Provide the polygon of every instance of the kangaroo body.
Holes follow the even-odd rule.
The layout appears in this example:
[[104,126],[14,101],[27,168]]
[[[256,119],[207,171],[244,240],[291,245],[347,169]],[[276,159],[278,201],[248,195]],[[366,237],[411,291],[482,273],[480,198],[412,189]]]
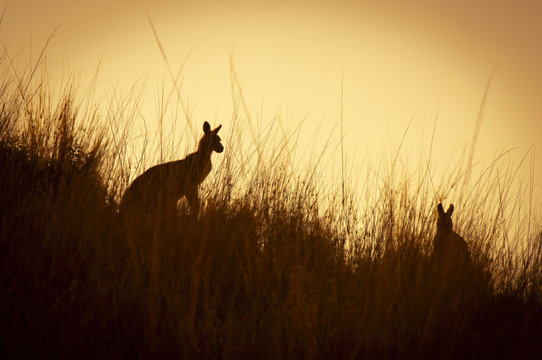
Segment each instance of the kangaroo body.
[[153,166],[135,179],[125,192],[120,203],[119,210],[121,215],[129,213],[134,216],[143,215],[156,215],[176,213],[177,203],[180,198],[185,196],[190,206],[190,215],[197,216],[200,204],[198,193],[198,187],[212,170],[211,156],[213,151],[221,153],[224,149],[220,138],[217,134],[222,125],[211,131],[209,123],[205,122],[203,128],[204,134],[199,143],[197,151],[180,160],[165,163]]
[[470,255],[467,243],[462,237],[453,230],[453,223],[451,218],[454,208],[452,204],[445,213],[442,204],[439,204],[437,208],[438,212],[437,225],[437,230],[433,241],[434,253],[433,252],[434,257],[440,261],[450,262],[460,264],[470,263]]

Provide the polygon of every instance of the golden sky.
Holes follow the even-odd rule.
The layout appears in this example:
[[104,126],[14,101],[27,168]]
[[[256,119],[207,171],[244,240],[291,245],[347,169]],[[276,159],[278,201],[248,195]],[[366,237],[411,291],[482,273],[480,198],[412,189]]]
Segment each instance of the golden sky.
[[[146,11],[150,14],[174,73],[187,57],[182,93],[192,105],[194,122],[222,123],[225,131],[231,122],[231,103],[229,57],[231,53],[249,110],[268,121],[279,111],[294,125],[304,116],[308,116],[304,132],[312,137],[311,130],[321,124],[324,137],[337,125],[340,111],[341,77],[344,76],[344,125],[346,154],[354,162],[378,155],[391,144],[397,146],[412,117],[412,123],[403,145],[405,160],[413,156],[417,162],[420,147],[428,148],[435,116],[437,120],[433,158],[444,163],[456,158],[471,141],[484,90],[491,72],[495,70],[488,96],[475,157],[487,163],[506,148],[519,147],[514,156],[520,159],[530,146],[538,142],[538,154],[542,132],[542,22],[542,1],[479,1],[467,0],[445,1],[235,1],[51,0],[0,0],[5,13],[0,30],[0,39],[13,55],[24,45],[31,47],[34,60],[50,34],[59,27],[46,53],[51,78],[58,78],[68,69],[81,74],[82,82],[91,77],[100,63],[98,93],[126,92],[142,77],[146,84],[141,116],[151,123],[157,111],[157,91],[165,83],[170,86],[168,73],[149,24]],[[542,177],[542,161],[535,160],[537,183]],[[538,185],[537,198],[540,205],[542,185]]]

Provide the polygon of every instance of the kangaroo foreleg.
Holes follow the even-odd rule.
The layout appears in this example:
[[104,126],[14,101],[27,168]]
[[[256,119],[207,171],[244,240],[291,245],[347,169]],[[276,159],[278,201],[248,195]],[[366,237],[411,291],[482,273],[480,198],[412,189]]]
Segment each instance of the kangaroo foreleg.
[[190,215],[193,216],[197,217],[199,213],[200,205],[200,201],[198,195],[198,191],[197,186],[196,188],[192,190],[187,192],[186,195],[187,200],[190,206]]

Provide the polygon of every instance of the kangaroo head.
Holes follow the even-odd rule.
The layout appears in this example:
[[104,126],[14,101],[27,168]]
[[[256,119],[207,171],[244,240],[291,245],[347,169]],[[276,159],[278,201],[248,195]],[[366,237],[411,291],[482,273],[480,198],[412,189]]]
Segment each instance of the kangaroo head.
[[451,204],[446,212],[444,212],[444,208],[440,202],[437,207],[438,212],[437,225],[437,231],[440,232],[447,233],[451,233],[453,230],[453,225],[452,221],[451,216],[454,210],[454,208],[453,204]]
[[214,151],[220,153],[225,149],[221,143],[221,138],[217,134],[220,129],[222,125],[220,125],[213,130],[211,130],[209,123],[205,120],[203,127],[204,134],[199,143],[198,147],[198,151],[210,152]]

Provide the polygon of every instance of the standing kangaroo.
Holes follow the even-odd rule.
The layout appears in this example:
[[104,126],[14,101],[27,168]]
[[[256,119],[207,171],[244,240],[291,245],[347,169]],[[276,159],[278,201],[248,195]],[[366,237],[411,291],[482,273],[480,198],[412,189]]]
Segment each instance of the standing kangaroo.
[[470,263],[470,256],[468,246],[464,239],[460,235],[453,231],[453,225],[451,217],[454,210],[453,204],[451,204],[446,212],[444,212],[444,208],[440,202],[437,207],[438,213],[436,234],[433,241],[435,259],[447,263],[462,264],[466,265]]
[[124,193],[119,206],[119,211],[121,215],[129,214],[135,217],[142,215],[177,214],[177,202],[184,195],[190,206],[190,216],[197,216],[199,212],[200,202],[198,194],[198,187],[208,175],[212,168],[211,157],[213,151],[221,153],[224,149],[220,138],[217,134],[222,125],[212,130],[208,122],[204,122],[203,127],[204,134],[200,141],[196,152],[190,154],[183,159],[160,164],[152,167],[136,178]]

